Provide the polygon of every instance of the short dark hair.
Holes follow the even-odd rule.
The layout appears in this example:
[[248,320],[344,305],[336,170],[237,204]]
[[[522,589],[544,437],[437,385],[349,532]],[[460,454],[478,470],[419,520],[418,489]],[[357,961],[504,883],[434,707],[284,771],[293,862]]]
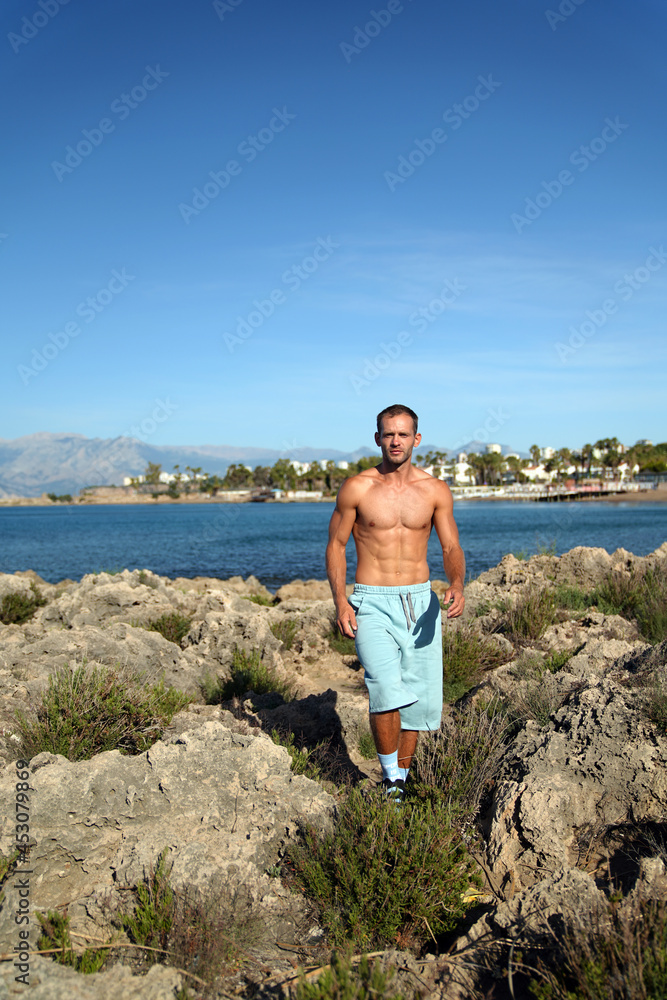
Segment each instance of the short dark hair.
[[416,435],[418,431],[418,415],[410,408],[401,404],[393,404],[380,412],[377,416],[377,429],[379,434],[381,434],[381,423],[384,416],[391,417],[397,416],[404,413],[408,415],[412,418],[414,427],[414,434]]

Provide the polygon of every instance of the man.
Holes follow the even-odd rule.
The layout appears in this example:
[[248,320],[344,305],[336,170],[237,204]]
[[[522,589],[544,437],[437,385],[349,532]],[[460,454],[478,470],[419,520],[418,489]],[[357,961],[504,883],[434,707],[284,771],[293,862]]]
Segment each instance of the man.
[[[444,571],[450,584],[445,595],[448,619],[459,616],[463,612],[465,563],[453,514],[453,500],[448,486],[412,464],[412,451],[421,442],[417,415],[408,407],[396,403],[378,414],[375,440],[382,453],[382,463],[346,480],[340,490],[330,524],[327,552],[327,573],[335,604],[337,625],[343,635],[354,637],[369,694],[370,724],[382,770],[385,794],[400,800],[420,732],[439,729],[442,709],[442,639],[439,602],[430,585],[426,546],[433,526],[442,547]],[[348,602],[346,594],[346,544],[352,531],[357,548],[357,567],[354,590]]]

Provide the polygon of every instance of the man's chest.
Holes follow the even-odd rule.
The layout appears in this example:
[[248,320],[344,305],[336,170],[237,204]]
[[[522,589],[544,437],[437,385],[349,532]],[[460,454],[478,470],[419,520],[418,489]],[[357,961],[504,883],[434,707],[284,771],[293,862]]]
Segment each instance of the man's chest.
[[430,529],[433,512],[433,501],[424,488],[416,487],[399,491],[382,488],[370,489],[357,508],[357,523],[360,527],[379,530],[386,530],[402,528],[417,530]]

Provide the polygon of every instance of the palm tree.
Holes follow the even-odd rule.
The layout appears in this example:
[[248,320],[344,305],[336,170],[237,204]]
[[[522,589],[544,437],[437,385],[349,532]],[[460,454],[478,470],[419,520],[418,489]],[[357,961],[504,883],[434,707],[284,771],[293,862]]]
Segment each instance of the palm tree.
[[534,444],[530,446],[529,452],[534,465],[538,465],[540,461],[541,451],[538,445]]
[[581,454],[582,464],[586,464],[586,477],[590,478],[593,453],[594,448],[589,442],[581,448]]

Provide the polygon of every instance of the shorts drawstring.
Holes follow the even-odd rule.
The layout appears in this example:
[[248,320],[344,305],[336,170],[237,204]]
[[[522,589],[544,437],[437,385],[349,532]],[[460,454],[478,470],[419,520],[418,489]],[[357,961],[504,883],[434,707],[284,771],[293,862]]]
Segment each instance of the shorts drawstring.
[[[412,623],[416,623],[416,618],[411,594],[408,591],[407,595],[400,594],[403,609],[406,620],[406,624],[408,631],[411,631]],[[407,596],[407,607],[406,604],[406,596]]]

